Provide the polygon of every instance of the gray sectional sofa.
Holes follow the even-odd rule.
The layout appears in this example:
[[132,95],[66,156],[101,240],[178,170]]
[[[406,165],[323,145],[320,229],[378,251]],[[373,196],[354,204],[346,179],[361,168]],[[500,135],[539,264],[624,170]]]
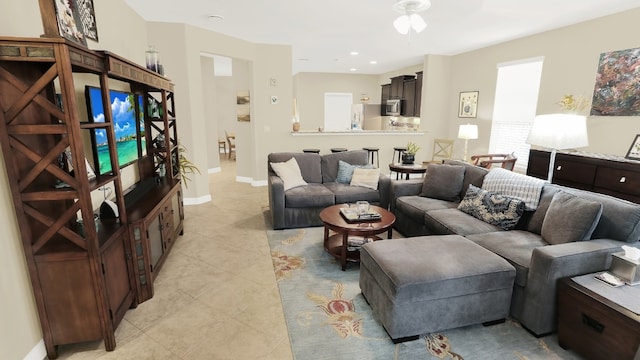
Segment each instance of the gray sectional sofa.
[[[336,182],[340,160],[352,165],[368,165],[368,152],[364,150],[349,151],[322,155],[310,153],[272,153],[268,155],[268,193],[271,216],[274,229],[296,228],[322,225],[318,214],[326,207],[337,204],[348,203],[364,200],[374,205],[378,205],[388,209],[390,188],[390,178],[386,175],[380,174],[376,189]],[[285,162],[295,157],[303,178],[307,185],[295,187],[285,191],[283,181],[274,171],[270,164]]]
[[[622,244],[640,247],[640,205],[606,195],[549,184],[543,185],[539,203],[534,211],[525,211],[514,229],[505,230],[458,210],[459,200],[463,199],[470,184],[481,188],[488,170],[458,161],[447,161],[448,165],[465,166],[464,177],[460,179],[429,179],[454,186],[461,181],[460,192],[452,198],[442,199],[421,196],[425,182],[421,179],[391,182],[390,209],[396,216],[395,228],[406,237],[425,236],[423,241],[429,241],[429,235],[461,235],[507,260],[517,270],[511,301],[510,314],[535,335],[542,335],[555,331],[555,301],[557,280],[561,278],[596,272],[608,269],[611,259],[610,253],[621,251]],[[599,217],[595,218],[585,241],[562,242],[565,233],[576,229],[565,229],[584,212],[580,205],[601,203]],[[550,206],[556,194],[558,199],[572,198],[587,199],[575,201],[556,201]]]

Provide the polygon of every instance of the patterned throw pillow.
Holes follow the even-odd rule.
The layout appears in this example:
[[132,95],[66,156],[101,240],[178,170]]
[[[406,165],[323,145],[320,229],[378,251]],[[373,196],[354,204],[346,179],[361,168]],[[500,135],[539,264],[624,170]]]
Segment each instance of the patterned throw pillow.
[[374,167],[371,165],[353,165],[346,162],[342,160],[339,160],[338,165],[338,170],[336,178],[336,182],[346,184],[350,184],[352,179],[353,173],[355,168],[362,168],[369,169]]
[[464,198],[459,204],[458,209],[476,218],[488,223],[499,227],[504,230],[514,229],[524,212],[525,204],[523,201],[496,193],[488,191],[470,185]]

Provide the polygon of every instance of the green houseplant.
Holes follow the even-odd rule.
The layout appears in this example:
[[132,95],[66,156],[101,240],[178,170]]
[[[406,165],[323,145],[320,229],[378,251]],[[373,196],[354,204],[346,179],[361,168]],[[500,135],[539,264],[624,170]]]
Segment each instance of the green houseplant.
[[182,182],[185,186],[185,188],[188,187],[188,183],[191,179],[188,176],[188,174],[196,174],[194,173],[200,174],[199,168],[189,160],[184,155],[187,150],[185,146],[180,143],[178,147],[179,159],[179,170]]
[[407,145],[407,149],[402,156],[402,163],[405,164],[413,164],[415,160],[415,154],[419,151],[421,147],[417,145],[417,144],[410,141]]

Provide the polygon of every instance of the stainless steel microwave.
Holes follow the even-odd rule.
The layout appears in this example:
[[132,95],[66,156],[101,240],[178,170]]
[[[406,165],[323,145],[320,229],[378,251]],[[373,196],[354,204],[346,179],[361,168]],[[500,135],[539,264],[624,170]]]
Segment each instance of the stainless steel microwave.
[[400,116],[401,114],[402,104],[402,100],[400,99],[388,99],[385,104],[386,110],[386,114],[392,116]]

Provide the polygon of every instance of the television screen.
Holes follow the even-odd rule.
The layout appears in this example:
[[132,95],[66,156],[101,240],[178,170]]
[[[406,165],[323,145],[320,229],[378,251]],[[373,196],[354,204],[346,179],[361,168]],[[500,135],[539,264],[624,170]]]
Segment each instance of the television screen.
[[[117,156],[119,166],[123,167],[133,162],[145,154],[146,150],[142,104],[143,99],[141,95],[136,96],[132,93],[110,90],[110,103],[113,120],[113,127],[115,134]],[[112,172],[108,146],[106,129],[95,129],[92,134],[94,158],[98,174],[106,174]],[[102,101],[101,92],[99,88],[87,86],[86,91],[88,110],[93,122],[105,122],[104,107]]]

